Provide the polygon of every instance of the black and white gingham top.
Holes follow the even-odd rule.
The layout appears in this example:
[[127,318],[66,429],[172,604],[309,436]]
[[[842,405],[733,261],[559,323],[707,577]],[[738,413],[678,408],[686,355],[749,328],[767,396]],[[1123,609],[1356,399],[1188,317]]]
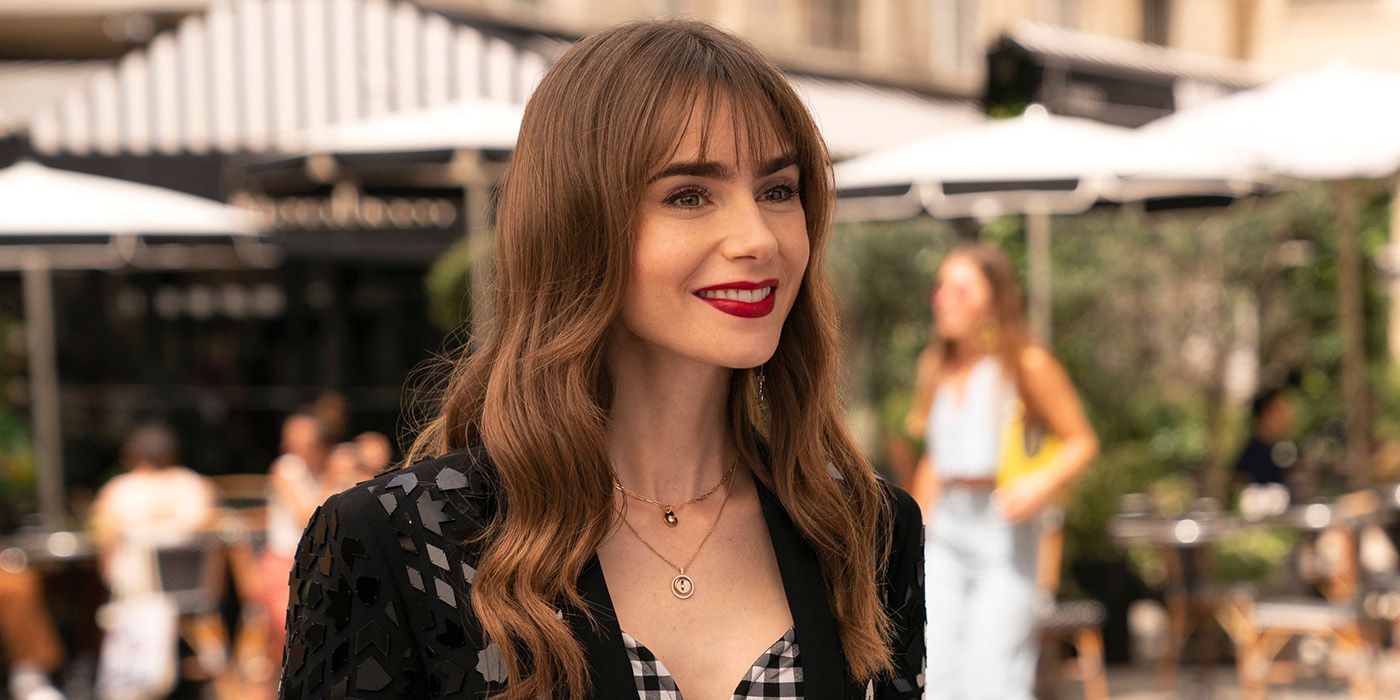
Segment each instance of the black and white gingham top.
[[[760,655],[733,693],[732,700],[804,700],[803,673],[794,628],[790,628],[781,638]],[[639,700],[682,700],[682,696],[674,680],[662,662],[649,650],[624,631],[622,638],[631,663]]]

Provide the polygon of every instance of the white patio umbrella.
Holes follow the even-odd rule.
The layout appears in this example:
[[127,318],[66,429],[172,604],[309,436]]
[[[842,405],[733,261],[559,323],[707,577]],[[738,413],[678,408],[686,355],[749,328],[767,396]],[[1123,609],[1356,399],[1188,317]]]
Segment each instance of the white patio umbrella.
[[[1216,152],[1234,154],[1269,172],[1294,179],[1334,181],[1338,209],[1339,315],[1343,338],[1343,389],[1347,431],[1346,462],[1355,486],[1368,480],[1363,470],[1369,451],[1369,416],[1365,369],[1360,271],[1355,181],[1394,177],[1400,170],[1400,74],[1357,67],[1343,63],[1289,77],[1163,118],[1142,128],[1145,135],[1190,140]],[[1392,201],[1392,217],[1400,217],[1400,208]],[[1400,315],[1392,315],[1392,332],[1400,323]],[[1400,232],[1400,218],[1396,218],[1391,229]]]
[[[58,526],[63,507],[63,468],[59,416],[51,273],[55,269],[108,269],[133,263],[171,268],[200,263],[188,250],[147,251],[140,239],[154,237],[221,238],[218,248],[229,249],[227,237],[256,240],[259,228],[257,219],[247,212],[225,204],[171,190],[109,178],[48,168],[32,162],[21,162],[0,171],[0,270],[19,270],[23,274],[31,411],[37,457],[39,498],[42,517],[48,527]],[[242,259],[254,265],[266,260],[244,255]],[[223,265],[240,257],[225,256]]]
[[1154,121],[1140,129],[1147,136],[1166,136],[1190,141],[1215,152],[1230,152],[1271,173],[1304,180],[1376,179],[1388,177],[1400,171],[1400,73],[1372,70],[1340,62],[1318,70],[1283,78],[1255,89],[1242,92]]
[[1066,214],[1085,211],[1100,197],[1112,175],[1110,155],[1131,143],[1131,130],[1084,120],[1050,115],[1035,105],[1021,117],[993,121],[924,138],[844,161],[835,167],[836,184],[844,196],[837,211],[842,219],[905,218],[926,211],[938,217],[995,216],[1008,213]]
[[524,109],[523,105],[483,99],[465,99],[441,107],[396,113],[361,121],[333,126],[305,133],[302,139],[308,151],[324,153],[400,153],[445,150],[510,150],[514,149]]
[[464,209],[471,252],[470,259],[473,319],[485,318],[489,312],[488,291],[490,270],[485,252],[490,246],[488,199],[497,174],[481,159],[481,152],[514,150],[525,105],[470,97],[441,107],[397,113],[306,133],[302,140],[312,154],[376,154],[445,151],[456,152],[451,172],[464,189]]
[[835,167],[836,182],[841,195],[837,216],[843,220],[906,218],[925,211],[937,217],[990,218],[1006,214],[1026,215],[1030,254],[1030,316],[1036,336],[1048,341],[1050,329],[1049,215],[1082,213],[1099,201],[1129,201],[1149,198],[1243,194],[1258,185],[1249,169],[1238,160],[1166,137],[1148,140],[1130,129],[1079,119],[1051,115],[1036,104],[1022,116],[937,135],[847,161]]

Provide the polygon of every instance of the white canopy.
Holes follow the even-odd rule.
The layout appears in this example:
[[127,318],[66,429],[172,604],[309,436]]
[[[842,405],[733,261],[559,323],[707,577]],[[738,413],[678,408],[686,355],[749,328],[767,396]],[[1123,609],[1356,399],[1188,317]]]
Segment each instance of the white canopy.
[[1250,186],[1246,170],[1240,163],[1169,138],[1146,140],[1133,130],[1075,118],[1053,116],[1036,105],[1021,116],[929,137],[857,158],[835,166],[836,184],[843,192],[842,219],[911,217],[924,209],[939,217],[994,216],[1005,214],[1070,214],[1084,211],[1101,199],[1120,201],[1164,196],[1236,194]]
[[515,145],[524,111],[523,105],[483,99],[464,99],[442,107],[405,112],[310,132],[303,137],[309,151],[326,153],[374,153],[449,150],[512,150]]
[[[908,142],[917,138],[968,127],[985,121],[985,117],[967,101],[927,96],[896,88],[855,81],[790,73],[789,80],[808,106],[834,159],[840,160]],[[872,115],[878,115],[878,126],[872,124]]]
[[[45,524],[54,528],[60,523],[64,500],[60,416],[55,346],[53,300],[50,273],[52,269],[102,269],[131,263],[143,236],[234,236],[234,242],[257,238],[258,222],[253,215],[230,205],[158,187],[104,177],[48,168],[32,162],[21,162],[0,171],[0,270],[22,270],[23,278],[31,412],[38,467],[39,504]],[[163,266],[187,266],[191,260],[176,246],[148,258]],[[90,236],[110,236],[112,245],[93,245],[84,240]],[[231,259],[241,265],[247,260],[236,252]],[[225,241],[215,247],[230,248]]]
[[1217,153],[1232,153],[1269,172],[1299,179],[1331,180],[1386,177],[1400,171],[1400,74],[1357,67],[1347,64],[1338,64],[1286,78],[1169,116],[1143,127],[1143,134],[1188,140]]
[[41,236],[131,234],[156,235],[254,235],[258,229],[256,218],[248,212],[227,204],[167,189],[116,179],[50,168],[24,160],[0,171],[0,235]]

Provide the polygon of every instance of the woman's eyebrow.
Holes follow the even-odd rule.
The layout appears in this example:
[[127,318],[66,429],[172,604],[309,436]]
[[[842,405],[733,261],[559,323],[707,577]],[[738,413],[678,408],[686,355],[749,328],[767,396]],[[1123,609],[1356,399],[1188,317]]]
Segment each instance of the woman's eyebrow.
[[694,176],[727,181],[733,177],[732,169],[722,163],[711,161],[686,161],[671,163],[655,174],[648,180],[648,184],[664,178],[675,176]]
[[798,164],[797,157],[793,154],[787,154],[768,160],[762,164],[757,173],[760,177],[772,174],[792,165]]
[[[734,175],[733,169],[726,164],[713,161],[678,161],[667,165],[648,180],[648,185],[658,180],[675,176],[685,176],[700,177],[724,181],[732,179]],[[791,153],[764,161],[757,170],[757,176],[762,177],[772,174],[797,163],[797,157]]]

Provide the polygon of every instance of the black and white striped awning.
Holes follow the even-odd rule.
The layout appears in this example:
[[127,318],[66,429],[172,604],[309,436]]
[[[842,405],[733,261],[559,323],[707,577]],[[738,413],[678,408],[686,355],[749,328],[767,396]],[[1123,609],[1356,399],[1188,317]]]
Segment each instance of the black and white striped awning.
[[[32,146],[40,155],[113,156],[298,152],[302,138],[327,126],[445,105],[467,97],[522,104],[548,67],[570,41],[541,33],[460,22],[397,0],[215,0],[204,14],[187,16],[178,26],[97,72],[35,115],[28,129]],[[835,157],[843,158],[974,123],[982,117],[970,99],[937,96],[845,78],[793,74],[792,81],[811,108]]]
[[533,34],[523,41],[492,34],[482,28],[458,23],[405,2],[382,0],[217,0],[205,14],[192,16],[94,76],[35,117],[30,128],[31,145],[41,154],[98,155],[184,154],[296,151],[299,136],[322,126],[446,104],[464,96],[523,103],[564,42]]

